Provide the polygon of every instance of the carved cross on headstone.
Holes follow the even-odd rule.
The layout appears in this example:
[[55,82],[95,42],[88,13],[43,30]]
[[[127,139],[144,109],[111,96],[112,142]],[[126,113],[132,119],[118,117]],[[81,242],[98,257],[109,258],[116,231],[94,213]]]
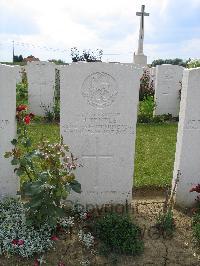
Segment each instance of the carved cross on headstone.
[[[102,162],[105,163],[105,159],[107,161],[109,160],[110,165],[112,161],[114,155],[112,153],[106,152],[101,152],[101,147],[104,145],[102,144],[101,146],[100,140],[100,139],[97,135],[95,138],[95,147],[94,152],[90,152],[82,153],[82,159],[94,159],[95,161],[95,169],[93,174],[94,176],[94,188],[96,189],[100,185],[99,180],[101,180],[103,175],[105,175],[108,173],[103,173],[101,168],[100,170],[100,166]],[[87,166],[90,167],[90,165]],[[110,176],[106,177],[109,178],[109,177]]]
[[145,10],[145,5],[142,5],[141,10],[141,12],[136,12],[136,15],[141,17],[140,20],[140,28],[139,33],[138,48],[138,54],[143,54],[143,48],[144,32],[144,16],[149,16],[149,13],[146,13]]

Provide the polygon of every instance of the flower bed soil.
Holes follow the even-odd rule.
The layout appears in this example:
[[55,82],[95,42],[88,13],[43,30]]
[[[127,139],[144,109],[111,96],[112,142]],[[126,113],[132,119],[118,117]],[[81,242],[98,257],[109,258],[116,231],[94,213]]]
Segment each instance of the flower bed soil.
[[[72,234],[61,232],[58,241],[56,241],[54,250],[52,250],[44,254],[43,259],[46,263],[42,263],[41,265],[54,266],[69,266],[88,265],[90,264],[80,264],[80,263],[89,259],[92,265],[117,265],[121,266],[125,265],[136,266],[148,266],[153,265],[162,266],[176,266],[181,265],[196,266],[200,265],[200,253],[196,247],[192,238],[191,221],[191,216],[178,210],[174,210],[174,216],[176,224],[176,229],[172,237],[167,236],[164,234],[160,234],[154,227],[156,219],[156,216],[162,208],[164,199],[156,192],[154,198],[148,197],[148,193],[144,196],[137,192],[136,197],[132,204],[132,209],[130,210],[131,216],[136,223],[142,228],[144,243],[144,253],[139,256],[122,256],[111,254],[108,256],[99,255],[95,247],[96,253],[91,254],[90,249],[89,251],[79,242],[75,230]],[[29,260],[16,257],[17,256],[8,258],[1,256],[0,259],[0,266],[23,266],[34,265],[34,259],[29,259]]]

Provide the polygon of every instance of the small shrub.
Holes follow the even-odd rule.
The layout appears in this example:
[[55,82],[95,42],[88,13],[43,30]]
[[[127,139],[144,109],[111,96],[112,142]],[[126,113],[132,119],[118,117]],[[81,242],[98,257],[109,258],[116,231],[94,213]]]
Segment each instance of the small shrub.
[[21,104],[27,104],[28,102],[28,92],[27,83],[21,82],[17,84],[16,87],[16,102],[17,106]]
[[[78,165],[77,160],[69,150],[68,146],[64,144],[62,138],[60,143],[51,144],[48,140],[42,139],[35,149],[32,148],[32,141],[28,134],[27,127],[30,123],[34,115],[32,114],[27,114],[27,106],[23,105],[17,107],[18,129],[17,131],[18,135],[17,139],[13,139],[11,142],[14,147],[11,152],[6,152],[5,157],[7,158],[12,157],[11,164],[15,166],[15,171],[18,176],[25,175],[25,180],[21,185],[21,194],[26,197],[27,201],[26,205],[27,209],[26,216],[30,223],[37,226],[46,222],[53,227],[57,222],[58,218],[63,217],[64,211],[62,202],[66,199],[72,189],[79,194],[81,191],[81,185],[75,179],[74,171]],[[22,146],[26,151],[19,147]]]
[[175,224],[173,216],[173,211],[171,210],[166,210],[168,211],[164,213],[160,213],[157,219],[157,222],[156,226],[161,234],[166,234],[167,236],[171,236],[173,233],[175,229]]
[[140,80],[140,85],[139,96],[139,100],[142,101],[147,97],[150,96],[154,96],[155,91],[154,88],[153,79],[152,81],[150,73],[148,69],[145,69],[142,76]]
[[113,213],[109,213],[103,217],[99,218],[95,224],[95,233],[97,236],[103,243],[107,250],[113,251],[113,252],[117,253],[133,255],[140,254],[143,250],[143,242],[141,239],[141,231],[139,227],[132,223],[128,216],[123,216]]
[[193,231],[193,235],[196,241],[198,246],[200,246],[200,219],[198,223],[197,223],[192,227]]
[[149,96],[145,97],[143,101],[139,102],[139,107],[138,122],[142,123],[146,123],[151,122],[153,118],[153,114],[155,106],[154,98],[152,96]]
[[177,177],[174,183],[174,185],[172,189],[172,194],[169,188],[166,192],[166,197],[163,205],[163,209],[162,212],[159,213],[155,227],[157,228],[161,235],[166,236],[172,236],[173,233],[175,229],[175,221],[173,215],[173,210],[175,202],[174,199],[176,192],[176,188],[178,183],[180,179],[181,174],[179,170],[178,169],[177,176]]
[[198,195],[196,199],[196,203],[194,209],[193,207],[193,212],[194,214],[192,220],[192,225],[193,235],[198,245],[200,245],[200,184],[196,185],[198,186],[193,187],[190,191],[190,192],[194,192],[198,193]]
[[48,105],[42,105],[40,106],[44,109],[45,117],[44,117],[46,121],[50,123],[51,122],[53,122],[55,117],[54,112],[54,108],[52,106]]

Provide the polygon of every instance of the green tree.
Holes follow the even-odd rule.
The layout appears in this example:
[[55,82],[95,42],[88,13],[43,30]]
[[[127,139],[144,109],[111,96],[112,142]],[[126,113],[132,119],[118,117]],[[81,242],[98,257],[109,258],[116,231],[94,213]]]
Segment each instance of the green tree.
[[87,62],[101,62],[101,59],[103,54],[103,50],[99,49],[98,49],[95,51],[91,51],[90,49],[88,50],[83,50],[82,54],[80,54],[79,49],[78,51],[77,47],[73,47],[72,49],[71,47],[71,54],[72,62],[86,61]]
[[185,67],[187,66],[187,63],[191,60],[189,59],[185,61],[179,58],[174,58],[176,59],[158,59],[153,61],[151,65],[153,66],[151,67],[155,67],[157,65],[167,64],[178,65]]
[[13,60],[13,62],[22,62],[23,60],[23,56],[22,55],[16,56],[18,55],[14,55]]
[[200,67],[200,59],[192,59],[194,60],[190,60],[187,64],[187,68],[195,68]]

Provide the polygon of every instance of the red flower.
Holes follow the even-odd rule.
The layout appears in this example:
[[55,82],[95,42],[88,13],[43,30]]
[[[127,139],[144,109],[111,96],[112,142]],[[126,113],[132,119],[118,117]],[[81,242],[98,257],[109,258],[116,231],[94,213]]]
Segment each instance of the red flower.
[[25,240],[21,239],[17,241],[19,242],[17,243],[19,246],[24,244],[24,241]]
[[18,240],[16,239],[12,240],[11,242],[13,245],[17,245],[18,244]]
[[23,239],[17,240],[19,239],[15,239],[10,242],[14,245],[16,245],[20,246],[24,244],[24,240]]
[[91,213],[87,213],[86,215],[86,219],[91,219],[92,218],[92,214]]
[[30,124],[31,118],[29,115],[27,115],[24,117],[24,121],[26,125]]
[[64,266],[66,265],[62,262],[59,262],[58,266]]
[[23,105],[19,105],[16,109],[18,113],[19,112],[27,110],[28,107],[27,106],[22,104]]
[[56,241],[60,239],[56,236],[56,235],[52,235],[51,238],[51,240]]
[[190,188],[190,192],[195,192],[200,193],[200,184],[196,185],[198,186],[192,188],[191,190]]
[[29,116],[31,119],[35,117],[36,116],[32,113],[30,113]]

